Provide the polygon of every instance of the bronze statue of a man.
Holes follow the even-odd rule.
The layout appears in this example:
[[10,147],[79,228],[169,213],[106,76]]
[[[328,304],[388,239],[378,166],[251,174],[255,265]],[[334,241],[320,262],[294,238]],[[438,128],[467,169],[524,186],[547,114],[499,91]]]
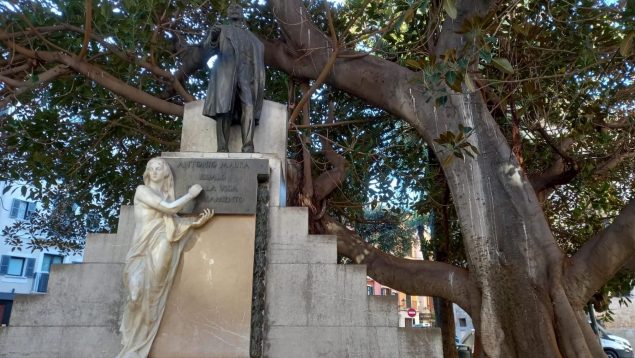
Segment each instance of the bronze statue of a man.
[[265,78],[264,57],[264,45],[245,27],[242,9],[238,4],[230,4],[227,14],[229,21],[228,25],[214,25],[205,40],[204,45],[212,50],[218,57],[211,71],[208,88],[203,110],[203,115],[215,119],[217,123],[217,134],[218,152],[228,152],[229,130],[232,124],[240,124],[242,135],[242,152],[254,153],[253,137],[254,133],[254,126],[258,124],[262,108]]

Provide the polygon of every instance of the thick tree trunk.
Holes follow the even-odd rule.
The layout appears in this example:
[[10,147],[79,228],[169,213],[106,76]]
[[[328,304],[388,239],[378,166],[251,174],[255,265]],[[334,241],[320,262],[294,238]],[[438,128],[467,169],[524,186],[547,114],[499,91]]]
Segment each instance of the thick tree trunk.
[[[535,356],[548,357],[603,356],[602,350],[596,340],[588,339],[590,328],[586,321],[579,318],[582,314],[582,307],[573,307],[564,289],[565,256],[557,246],[533,189],[481,97],[468,93],[454,93],[449,89],[445,89],[450,93],[447,105],[433,109],[434,125],[427,128],[426,134],[441,162],[454,155],[450,149],[433,141],[446,131],[458,132],[461,126],[475,129],[467,141],[479,149],[480,154],[474,159],[468,157],[464,160],[457,158],[443,168],[452,193],[459,218],[470,269],[470,275],[480,290],[479,313],[471,315],[478,324],[485,354],[491,357]],[[446,50],[460,48],[464,40],[459,33],[460,21],[445,21],[437,49],[439,55]],[[459,20],[475,13],[482,13],[488,9],[481,3],[468,4],[464,2],[459,8]]]
[[[484,353],[491,357],[539,356],[544,357],[558,357],[603,356],[602,350],[595,339],[589,339],[590,327],[582,317],[582,306],[572,306],[564,288],[565,257],[556,245],[533,189],[522,171],[505,139],[480,98],[469,94],[452,94],[446,106],[434,110],[436,126],[426,132],[434,138],[446,131],[458,132],[459,124],[475,129],[469,140],[481,153],[474,159],[455,159],[444,168],[459,217],[469,264],[470,276],[480,290],[478,314],[472,314],[480,332]],[[443,163],[453,153],[445,147],[434,144],[435,153]]]
[[[583,313],[584,301],[635,253],[635,225],[626,221],[635,215],[635,203],[627,209],[614,228],[608,230],[587,246],[580,258],[568,259],[557,246],[533,189],[480,95],[473,93],[457,93],[448,88],[424,88],[419,81],[420,75],[396,64],[371,56],[337,59],[327,83],[355,95],[408,121],[431,146],[441,162],[454,155],[452,149],[434,142],[444,132],[460,132],[460,125],[475,129],[467,140],[481,152],[474,158],[455,158],[443,168],[449,185],[461,225],[470,272],[437,262],[406,262],[367,246],[327,217],[322,220],[325,231],[338,235],[338,252],[368,266],[369,274],[380,282],[407,293],[438,296],[458,303],[472,316],[485,357],[604,357],[603,352]],[[268,63],[298,77],[316,78],[327,62],[334,46],[312,23],[299,0],[270,0],[287,42],[267,42],[266,59]],[[435,50],[439,56],[447,50],[462,51],[467,41],[459,27],[470,16],[487,16],[489,1],[471,1],[457,1],[458,17],[444,22]],[[619,248],[618,259],[600,264],[585,281],[586,259],[595,248],[607,254],[615,254],[612,249]],[[448,93],[448,102],[435,108],[433,99],[442,89]]]
[[[430,233],[435,261],[444,262],[449,262],[451,253],[450,246],[451,239],[450,216],[449,204],[451,206],[450,193],[446,180],[441,170],[434,170],[430,169],[430,174],[435,184],[428,194],[432,202],[437,203],[431,212]],[[456,333],[454,317],[453,303],[451,301],[435,296],[434,301],[437,326],[441,328],[443,350],[445,358],[457,358],[458,354],[455,341]],[[429,148],[429,167],[436,167],[441,165]]]
[[454,318],[453,303],[442,298],[435,298],[435,309],[439,309],[435,313],[438,327],[441,328],[443,351],[444,358],[458,358],[458,355],[455,338],[456,335]]

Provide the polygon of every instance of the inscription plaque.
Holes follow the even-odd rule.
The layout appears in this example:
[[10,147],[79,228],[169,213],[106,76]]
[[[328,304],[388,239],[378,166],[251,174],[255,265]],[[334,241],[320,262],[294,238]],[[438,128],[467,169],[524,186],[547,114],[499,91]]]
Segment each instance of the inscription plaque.
[[176,198],[183,195],[192,184],[200,184],[204,190],[188,205],[180,212],[185,214],[200,213],[206,208],[211,208],[218,214],[255,214],[256,210],[258,181],[268,181],[269,171],[268,161],[263,159],[222,159],[200,158],[162,158],[169,164],[174,176],[174,185]]

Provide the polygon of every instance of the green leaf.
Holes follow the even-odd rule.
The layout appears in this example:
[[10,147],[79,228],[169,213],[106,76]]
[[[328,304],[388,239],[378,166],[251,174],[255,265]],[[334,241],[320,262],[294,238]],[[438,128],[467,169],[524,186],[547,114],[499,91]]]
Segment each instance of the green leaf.
[[474,92],[476,91],[476,87],[470,76],[466,73],[464,76],[464,81],[469,92]]
[[448,155],[445,160],[444,160],[442,165],[445,166],[449,166],[453,161],[455,157],[453,156],[455,155]]
[[505,73],[512,74],[514,73],[514,70],[511,64],[507,59],[498,57],[492,59],[492,62],[495,67],[501,71]]
[[414,16],[414,8],[411,7],[405,12],[404,17],[404,22],[408,22],[412,21],[412,20]]
[[450,85],[452,83],[456,80],[457,76],[456,72],[452,71],[447,71],[445,75],[446,82]]
[[436,105],[440,107],[441,106],[445,105],[447,103],[448,97],[449,96],[445,95],[443,96],[437,97],[435,101]]
[[443,145],[448,143],[448,139],[446,138],[445,133],[443,133],[437,138],[433,140],[439,144]]
[[443,0],[443,8],[445,11],[452,19],[456,19],[457,15],[457,10],[455,2],[455,0]]
[[635,33],[635,32],[631,31],[623,40],[620,45],[619,51],[622,56],[624,57],[628,57],[632,49],[633,44],[633,40]]
[[458,66],[462,69],[466,69],[469,64],[469,62],[468,58],[464,57],[461,57],[456,61]]
[[412,59],[406,59],[405,62],[406,66],[409,67],[417,69],[422,69],[422,67],[418,60]]
[[483,49],[482,48],[479,52],[479,57],[487,64],[491,63],[492,59],[492,55],[490,51]]
[[445,75],[445,79],[447,84],[453,90],[457,92],[462,92],[461,81],[461,74],[454,71],[447,71]]
[[443,145],[449,144],[453,144],[457,141],[454,133],[450,131],[443,132],[445,133],[440,134],[439,138],[433,140],[436,142]]

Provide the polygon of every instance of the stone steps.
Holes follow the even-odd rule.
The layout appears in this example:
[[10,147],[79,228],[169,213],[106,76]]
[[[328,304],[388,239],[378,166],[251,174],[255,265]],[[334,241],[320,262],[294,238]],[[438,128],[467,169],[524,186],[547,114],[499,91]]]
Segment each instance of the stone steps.
[[377,327],[398,327],[399,323],[399,318],[396,308],[398,307],[397,296],[389,295],[391,296],[367,296],[367,325]]
[[[365,265],[337,265],[336,240],[333,236],[308,235],[308,211],[304,208],[285,208],[271,207],[270,211],[268,263],[266,278],[266,318],[263,356],[273,358],[302,357],[369,357],[373,358],[416,357],[442,357],[439,329],[398,329],[397,296],[367,296]],[[49,356],[71,358],[114,357],[120,349],[119,323],[125,298],[122,282],[123,263],[134,229],[132,207],[122,207],[118,233],[90,235],[86,247],[86,263],[75,265],[54,265],[50,277],[48,294],[21,296],[15,300],[10,329],[0,329],[0,357],[45,357]]]
[[15,358],[19,357],[40,358],[50,357],[61,358],[112,358],[117,355],[120,344],[120,336],[109,327],[105,326],[11,326],[11,329],[0,329],[0,358]]
[[0,358],[25,357],[104,358],[116,356],[120,348],[119,322],[121,317],[125,296],[122,280],[125,257],[134,226],[131,207],[123,206],[120,213],[119,230],[117,234],[89,234],[85,248],[84,263],[69,265],[52,265],[46,294],[17,295],[13,303],[10,326],[0,330]]
[[398,329],[397,296],[368,296],[366,288],[366,265],[337,265],[337,242],[334,236],[308,234],[308,209],[298,207],[286,208],[272,207],[269,213],[268,265],[266,279],[266,310],[265,357],[374,357],[383,358],[406,357],[442,357],[440,331],[436,329]]
[[132,206],[121,206],[118,225],[118,230],[116,234],[88,234],[84,252],[84,263],[96,262],[94,263],[117,262],[124,263],[127,252],[130,246],[130,241],[133,235],[134,229],[134,218]]
[[52,266],[49,282],[49,291],[45,294],[18,295],[14,301],[11,319],[11,327],[20,326],[49,326],[64,325],[97,326],[101,325],[118,328],[117,322],[121,312],[121,298],[123,294],[122,280],[123,264],[119,263],[93,263],[91,264],[57,265]]
[[337,257],[337,250],[336,245],[333,245],[334,238],[330,236],[310,235],[309,240],[301,240],[298,236],[298,241],[290,240],[283,242],[276,240],[269,244],[269,249],[268,262],[271,264],[298,264],[302,263],[306,264],[319,263],[332,263],[336,261]]

